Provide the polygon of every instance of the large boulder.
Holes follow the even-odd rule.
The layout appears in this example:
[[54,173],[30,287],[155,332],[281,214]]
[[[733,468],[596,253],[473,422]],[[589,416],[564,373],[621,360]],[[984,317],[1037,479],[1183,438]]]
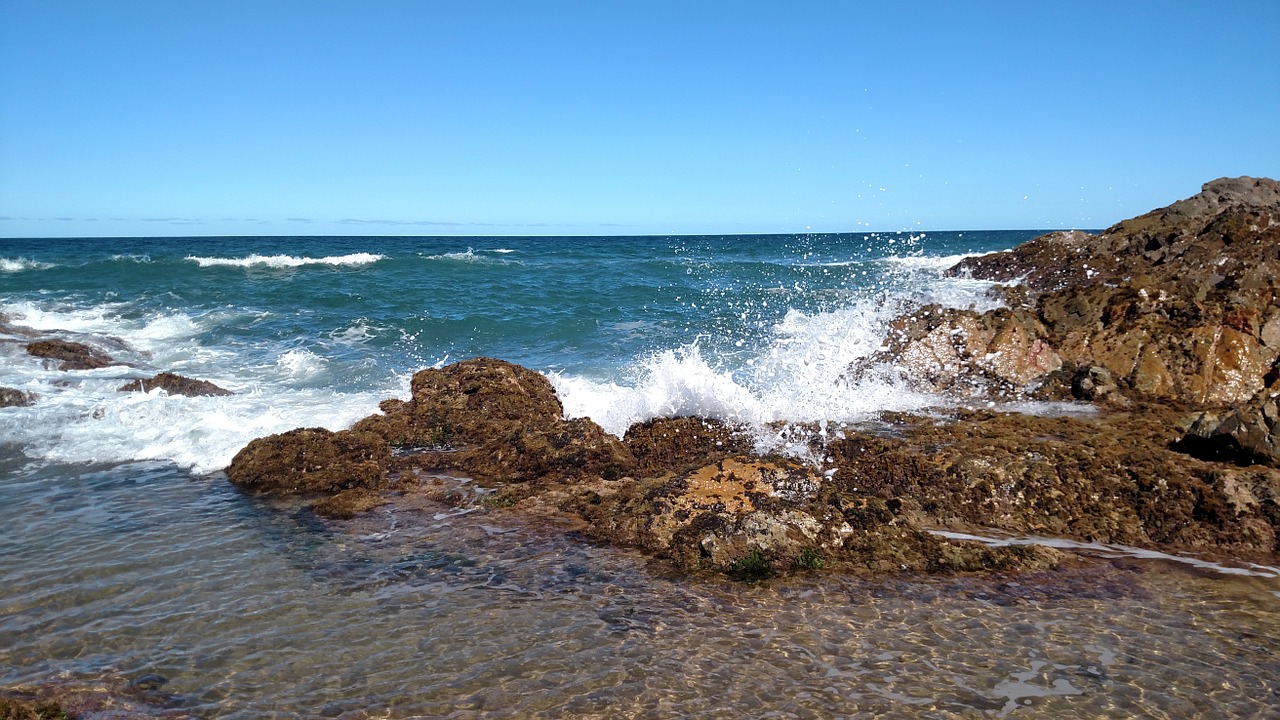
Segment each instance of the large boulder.
[[284,495],[302,493],[334,493],[353,488],[377,489],[387,485],[386,469],[391,458],[390,450],[382,438],[372,433],[355,431],[334,432],[323,428],[302,428],[253,440],[234,457],[226,472],[230,482],[249,491]]
[[543,375],[506,361],[478,357],[441,368],[419,371],[412,380],[412,398],[408,401],[391,400],[381,404],[382,413],[359,421],[352,430],[375,433],[397,450],[396,467],[460,471],[482,480],[511,481],[547,480],[583,475],[618,477],[632,472],[636,461],[623,443],[588,419],[566,420],[553,386]]

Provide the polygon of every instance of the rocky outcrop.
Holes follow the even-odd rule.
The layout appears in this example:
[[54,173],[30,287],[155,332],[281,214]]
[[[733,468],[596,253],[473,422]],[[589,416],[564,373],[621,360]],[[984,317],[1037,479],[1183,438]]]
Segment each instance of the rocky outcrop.
[[543,375],[501,360],[476,358],[442,368],[419,371],[412,380],[410,401],[385,401],[381,406],[383,413],[359,421],[352,430],[376,434],[397,451],[395,470],[457,470],[485,480],[512,482],[569,478],[583,474],[617,478],[632,472],[636,460],[624,444],[588,419],[566,420],[555,390]]
[[168,395],[179,395],[191,397],[232,395],[233,393],[211,382],[193,379],[172,373],[164,372],[149,378],[131,381],[119,387],[118,392],[148,392],[158,389],[165,391]]
[[33,405],[37,399],[35,394],[8,387],[0,387],[0,408],[9,407],[23,407]]
[[754,438],[742,428],[734,428],[718,420],[684,416],[673,418],[658,418],[633,425],[624,435],[623,441],[636,460],[635,473],[643,478],[690,470],[711,464],[732,455],[750,453],[754,448]]
[[57,339],[47,339],[29,343],[26,348],[27,353],[33,356],[61,362],[57,368],[62,371],[95,369],[117,364],[115,360],[108,355],[85,344]]
[[[1199,195],[1113,226],[1097,236],[1079,232],[1047,234],[1009,251],[964,260],[948,272],[1019,285],[1000,292],[1010,307],[986,313],[927,307],[895,322],[884,351],[867,362],[898,365],[909,378],[926,388],[1005,398],[1036,390],[1042,385],[1070,388],[1074,373],[1091,368],[1105,370],[1116,387],[1109,395],[1207,405],[1246,402],[1264,387],[1264,377],[1280,355],[1280,183],[1268,179],[1238,178],[1208,182]],[[1067,376],[1054,377],[1061,367]]]

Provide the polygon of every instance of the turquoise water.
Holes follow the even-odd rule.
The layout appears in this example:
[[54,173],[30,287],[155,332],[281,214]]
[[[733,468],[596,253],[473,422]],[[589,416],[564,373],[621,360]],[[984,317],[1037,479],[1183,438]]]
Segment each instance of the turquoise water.
[[[918,409],[946,401],[897,386],[889,375],[850,382],[843,369],[879,348],[889,319],[922,302],[990,308],[986,283],[941,274],[961,256],[1009,247],[1035,232],[860,235],[612,238],[227,238],[0,240],[0,310],[13,325],[97,346],[127,365],[63,373],[25,354],[23,329],[0,332],[0,384],[39,394],[36,405],[0,412],[0,686],[67,678],[95,681],[162,675],[177,707],[202,717],[1263,717],[1280,713],[1280,581],[1270,569],[1234,576],[1157,559],[1112,560],[1088,574],[976,580],[906,578],[878,583],[806,577],[768,587],[691,583],[663,576],[633,552],[585,545],[555,527],[531,528],[496,513],[470,508],[383,509],[355,522],[322,523],[294,503],[257,501],[233,490],[219,470],[251,438],[304,425],[348,426],[389,397],[405,397],[413,371],[481,354],[512,360],[548,374],[571,416],[590,416],[614,433],[652,415],[696,413],[755,424],[779,420],[858,420],[884,409]],[[237,394],[207,399],[115,392],[124,380],[165,370],[213,381]]]

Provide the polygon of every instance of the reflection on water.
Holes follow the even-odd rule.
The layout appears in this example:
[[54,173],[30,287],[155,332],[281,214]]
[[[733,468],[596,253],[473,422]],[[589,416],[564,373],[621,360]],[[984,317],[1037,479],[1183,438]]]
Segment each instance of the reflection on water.
[[221,478],[194,478],[155,464],[80,469],[40,467],[8,454],[0,469],[0,686],[36,682],[55,676],[165,677],[186,712],[207,717],[765,717],[1261,717],[1280,713],[1280,579],[1228,575],[1156,560],[1110,560],[1090,570],[990,579],[906,579],[872,582],[828,577],[804,578],[768,586],[682,581],[657,574],[638,555],[578,542],[554,528],[530,531],[485,513],[383,511],[363,520],[327,525],[292,507],[272,506],[241,496]]

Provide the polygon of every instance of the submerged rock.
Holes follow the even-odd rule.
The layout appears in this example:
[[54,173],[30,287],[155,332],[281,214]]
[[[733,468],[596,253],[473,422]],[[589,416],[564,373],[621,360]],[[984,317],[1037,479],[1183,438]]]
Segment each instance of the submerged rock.
[[37,398],[35,394],[22,391],[17,389],[5,387],[0,387],[0,408],[7,407],[21,407],[30,406],[34,404]]
[[36,357],[60,361],[59,371],[95,369],[117,364],[115,360],[108,355],[85,344],[57,339],[46,339],[27,344],[27,353]]
[[171,395],[179,395],[192,397],[207,396],[227,396],[233,393],[211,382],[193,379],[165,371],[150,378],[131,381],[119,387],[118,392],[148,392],[156,389],[160,389]]

